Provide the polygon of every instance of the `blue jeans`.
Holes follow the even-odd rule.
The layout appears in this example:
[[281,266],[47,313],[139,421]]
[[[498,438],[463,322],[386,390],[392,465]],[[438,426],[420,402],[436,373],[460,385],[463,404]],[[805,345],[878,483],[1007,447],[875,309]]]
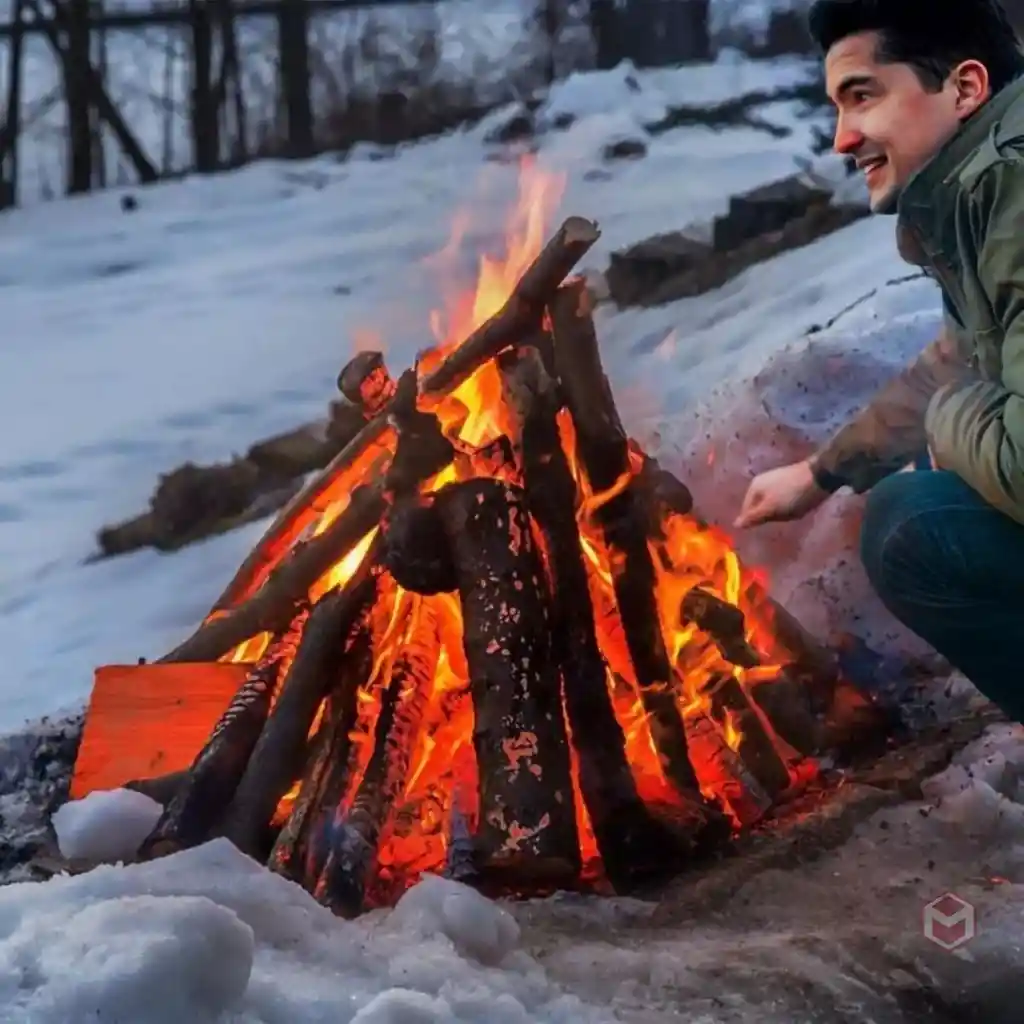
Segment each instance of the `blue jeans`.
[[953,472],[929,471],[899,473],[882,480],[869,494],[861,534],[861,556],[870,582],[891,613],[963,672],[977,688],[1016,722],[1024,719],[1024,527],[989,505]]

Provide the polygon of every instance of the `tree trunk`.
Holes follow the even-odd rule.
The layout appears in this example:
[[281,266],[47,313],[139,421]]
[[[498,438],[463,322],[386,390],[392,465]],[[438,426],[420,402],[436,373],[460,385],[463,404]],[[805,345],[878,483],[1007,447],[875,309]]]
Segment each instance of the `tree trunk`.
[[24,48],[24,0],[14,0],[10,44],[7,99],[4,124],[0,137],[0,158],[5,159],[6,173],[0,175],[0,209],[15,205],[17,200],[20,129],[22,63]]
[[308,33],[308,12],[304,0],[282,0],[278,10],[278,24],[282,98],[287,121],[287,152],[290,157],[301,158],[312,156],[314,152],[313,121],[310,87],[310,63]]
[[190,0],[189,5],[192,48],[191,118],[194,166],[201,173],[210,173],[217,169],[219,162],[219,106],[217,102],[213,79],[213,22],[211,5],[205,0]]
[[67,141],[68,147],[67,190],[68,194],[85,193],[91,189],[93,177],[93,135],[90,96],[89,72],[91,68],[90,25],[90,0],[67,0],[66,47],[63,54],[63,71],[67,112]]

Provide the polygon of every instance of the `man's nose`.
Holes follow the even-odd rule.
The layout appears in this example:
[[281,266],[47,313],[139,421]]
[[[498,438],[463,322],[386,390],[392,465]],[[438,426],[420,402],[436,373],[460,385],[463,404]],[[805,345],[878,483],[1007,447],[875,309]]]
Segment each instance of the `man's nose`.
[[834,148],[837,153],[844,155],[853,155],[862,147],[866,137],[858,129],[845,125],[841,117],[837,124],[834,142]]

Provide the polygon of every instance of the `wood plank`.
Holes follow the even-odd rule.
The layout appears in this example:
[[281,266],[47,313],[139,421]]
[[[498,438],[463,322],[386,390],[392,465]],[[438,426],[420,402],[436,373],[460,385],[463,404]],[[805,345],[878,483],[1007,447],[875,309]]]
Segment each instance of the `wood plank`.
[[188,768],[250,669],[247,663],[210,662],[104,666],[97,669],[69,794],[75,800],[97,790],[117,788],[134,779],[145,779]]

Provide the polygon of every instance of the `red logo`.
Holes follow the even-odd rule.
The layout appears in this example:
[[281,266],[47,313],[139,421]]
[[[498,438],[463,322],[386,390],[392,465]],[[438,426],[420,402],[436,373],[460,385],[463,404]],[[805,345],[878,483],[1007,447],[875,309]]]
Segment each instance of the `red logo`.
[[962,946],[975,937],[976,931],[976,914],[974,905],[949,891],[925,906],[923,914],[923,931],[926,938],[947,951],[952,951]]

